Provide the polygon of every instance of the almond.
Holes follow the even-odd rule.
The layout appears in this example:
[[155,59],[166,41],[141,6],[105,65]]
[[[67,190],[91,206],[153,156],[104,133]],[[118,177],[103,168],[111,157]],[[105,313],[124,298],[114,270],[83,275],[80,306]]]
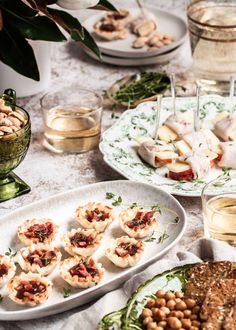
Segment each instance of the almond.
[[8,133],[12,133],[13,131],[11,127],[5,126],[0,126],[0,130],[3,132]]

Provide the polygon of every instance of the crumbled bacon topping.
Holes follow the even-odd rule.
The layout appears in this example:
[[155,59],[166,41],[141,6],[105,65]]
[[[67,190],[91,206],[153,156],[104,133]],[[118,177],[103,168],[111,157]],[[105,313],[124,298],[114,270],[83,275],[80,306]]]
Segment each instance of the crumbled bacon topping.
[[7,274],[8,274],[8,269],[7,265],[3,264],[0,264],[0,277],[2,277]]
[[108,15],[109,18],[116,20],[121,20],[127,17],[128,16],[128,12],[115,12],[113,13]]
[[89,222],[96,221],[104,221],[109,218],[109,213],[102,210],[97,209],[99,208],[94,208],[96,209],[89,211],[91,210],[86,210],[86,218]]
[[97,273],[97,268],[95,263],[93,259],[91,257],[89,261],[90,262],[83,261],[69,269],[71,276],[73,276],[77,275],[77,276],[86,278],[87,277],[94,277]]
[[112,32],[116,31],[116,26],[114,24],[110,23],[102,23],[100,27],[100,29],[101,31]]
[[40,295],[40,294],[45,292],[46,290],[46,286],[42,283],[38,281],[21,281],[21,282],[15,289],[17,292],[16,296],[17,298],[22,300],[26,298],[26,299],[30,300],[34,300],[34,296],[36,295]]
[[34,264],[38,264],[42,269],[42,267],[46,267],[48,265],[52,262],[52,260],[56,258],[56,254],[54,251],[40,250],[35,250],[35,251],[29,254],[26,259],[31,265]]
[[124,257],[128,255],[133,256],[136,254],[141,247],[143,242],[139,241],[135,244],[133,243],[123,243],[119,244],[115,250],[115,253],[120,257]]
[[135,216],[134,219],[131,220],[126,222],[126,225],[131,229],[137,230],[138,229],[142,229],[146,227],[146,225],[148,225],[150,224],[153,217],[156,211],[151,211],[145,212],[138,211]]
[[26,237],[31,239],[33,238],[37,238],[39,242],[44,242],[44,240],[50,236],[53,232],[53,225],[51,222],[47,222],[43,224],[35,224],[29,227],[25,233],[24,234]]
[[71,245],[75,246],[76,247],[85,248],[93,243],[93,237],[90,235],[87,236],[81,233],[75,233],[70,239]]

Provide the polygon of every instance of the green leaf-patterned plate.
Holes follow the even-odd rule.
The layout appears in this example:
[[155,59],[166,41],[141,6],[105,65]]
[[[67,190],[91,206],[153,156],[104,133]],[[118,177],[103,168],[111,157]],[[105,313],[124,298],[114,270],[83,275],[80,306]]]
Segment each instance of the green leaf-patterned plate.
[[[229,176],[236,172],[235,170],[226,171],[216,167],[212,169],[207,177],[201,180],[195,180],[191,182],[181,181],[175,181],[166,177],[167,169],[166,167],[156,169],[143,162],[137,154],[138,143],[134,139],[140,136],[154,136],[155,126],[155,111],[152,109],[156,107],[156,102],[146,102],[141,104],[135,109],[125,111],[113,126],[104,132],[102,141],[100,144],[100,149],[103,154],[105,162],[111,167],[125,177],[130,180],[153,184],[172,194],[190,197],[200,197],[203,186],[207,183],[223,174]],[[213,128],[212,121],[217,114],[227,109],[228,99],[217,95],[201,96],[201,106],[200,118],[202,127]],[[189,110],[193,110],[196,106],[196,97],[183,97],[176,100],[177,110],[183,112]],[[162,124],[172,112],[172,98],[164,98],[162,104],[162,109],[160,118]],[[236,187],[232,186],[232,192]]]

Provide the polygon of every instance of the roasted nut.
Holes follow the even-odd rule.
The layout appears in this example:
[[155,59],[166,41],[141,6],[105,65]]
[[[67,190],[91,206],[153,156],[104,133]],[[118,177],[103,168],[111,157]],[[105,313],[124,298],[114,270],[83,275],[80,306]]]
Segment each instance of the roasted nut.
[[18,131],[20,128],[15,126],[11,126],[11,128],[13,131],[14,132]]
[[4,134],[5,133],[0,130],[0,136],[3,136]]
[[11,116],[13,116],[20,120],[22,122],[26,121],[25,120],[24,116],[16,110],[17,111],[13,111],[11,114]]
[[12,122],[13,125],[20,128],[22,123],[20,120],[15,117],[11,116],[8,116],[8,120]]
[[146,44],[146,43],[148,40],[148,38],[144,37],[140,37],[138,38],[134,41],[132,46],[134,47],[132,48],[138,49],[143,48]]
[[5,113],[1,112],[1,109],[0,112],[0,120],[1,120],[7,116]]
[[13,131],[11,127],[5,126],[1,126],[0,129],[2,132],[8,133],[12,133]]
[[12,112],[12,108],[8,106],[3,105],[3,107],[2,105],[0,109],[2,110],[0,111],[6,114],[8,114]]
[[176,317],[169,317],[168,320],[168,324],[169,324],[171,329],[177,330],[181,328],[182,326],[182,324],[180,320]]
[[9,117],[6,117],[1,120],[0,121],[0,126],[9,126],[7,127],[12,126],[12,122],[7,118]]

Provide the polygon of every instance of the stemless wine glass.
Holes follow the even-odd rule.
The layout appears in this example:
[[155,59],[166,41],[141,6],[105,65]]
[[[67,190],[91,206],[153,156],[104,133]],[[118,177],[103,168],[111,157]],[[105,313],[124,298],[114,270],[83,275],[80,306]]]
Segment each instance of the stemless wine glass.
[[210,237],[216,239],[225,241],[232,245],[236,246],[236,175],[231,176],[228,172],[226,175],[221,176],[207,184],[203,189],[202,194],[202,204],[203,210],[204,228],[205,236]]
[[29,114],[23,109],[19,107],[14,105],[14,111],[19,112],[25,119],[25,123],[23,127],[15,132],[7,134],[0,136],[0,202],[8,200],[28,192],[30,191],[30,187],[12,171],[14,169],[22,162],[27,152],[29,146],[31,133],[31,124]]
[[41,105],[44,117],[44,139],[43,143],[45,147],[51,151],[59,153],[67,152],[68,153],[80,153],[88,151],[96,147],[100,140],[101,128],[102,106],[103,101],[101,96],[91,90],[84,89],[77,85],[73,85],[66,88],[60,88],[47,93],[41,100]]

